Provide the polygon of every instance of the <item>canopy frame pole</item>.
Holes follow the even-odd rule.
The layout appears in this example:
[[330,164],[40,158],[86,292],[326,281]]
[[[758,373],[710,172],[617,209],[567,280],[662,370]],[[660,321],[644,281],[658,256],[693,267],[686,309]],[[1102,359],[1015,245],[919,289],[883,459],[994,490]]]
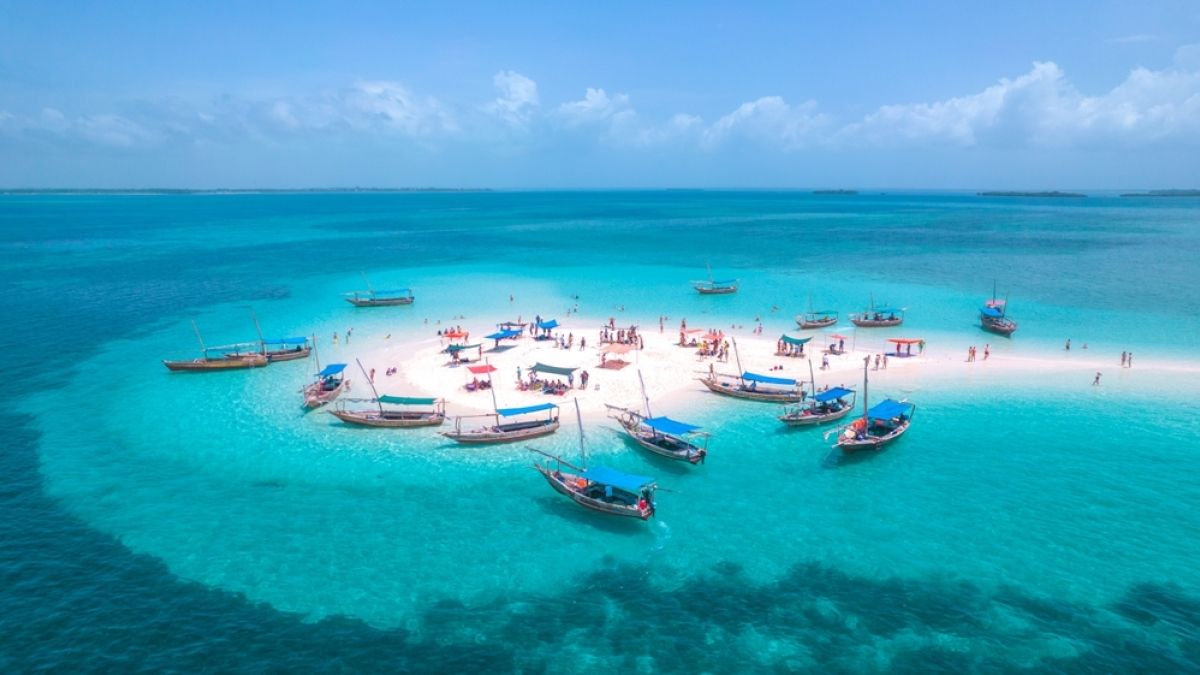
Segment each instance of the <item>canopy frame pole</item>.
[[[493,409],[498,411],[498,405],[494,386],[493,377],[493,370],[488,372],[489,389],[493,402]],[[485,365],[490,365],[490,363],[485,359]]]
[[740,361],[740,355],[737,344],[736,338],[731,338],[735,354],[735,358],[738,368],[738,378],[744,388],[745,386],[745,381],[743,377],[744,370]]

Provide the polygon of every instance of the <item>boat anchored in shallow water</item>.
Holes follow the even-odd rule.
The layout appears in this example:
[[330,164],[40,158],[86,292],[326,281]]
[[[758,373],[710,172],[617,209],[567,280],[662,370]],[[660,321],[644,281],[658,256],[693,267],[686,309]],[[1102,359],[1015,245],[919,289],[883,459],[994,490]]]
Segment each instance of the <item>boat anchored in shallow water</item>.
[[638,374],[646,410],[645,414],[628,408],[606,404],[607,408],[633,441],[639,446],[653,454],[675,460],[686,461],[694,465],[705,461],[708,451],[709,434],[701,431],[701,427],[674,420],[664,416],[655,417],[651,414],[649,402],[640,370]]
[[898,401],[887,399],[868,409],[867,388],[868,384],[867,365],[868,358],[864,358],[864,415],[852,423],[837,430],[838,438],[834,447],[847,454],[865,450],[878,450],[900,437],[909,429],[915,409],[915,405],[906,401]]
[[376,290],[372,288],[364,273],[363,277],[367,286],[366,290],[352,292],[344,294],[344,299],[356,307],[365,307],[409,305],[415,301],[412,291],[407,288],[384,290]]
[[777,419],[789,426],[815,426],[844,418],[853,409],[856,392],[851,389],[836,387],[817,392],[811,359],[809,365],[812,388],[815,393],[800,405],[786,408],[784,413]]
[[[377,428],[409,428],[439,426],[445,421],[445,401],[436,398],[391,396],[379,394],[361,362],[356,360],[374,395],[373,399],[343,399],[338,401],[337,409],[327,411],[347,424]],[[349,402],[374,403],[374,408],[347,409],[345,404]],[[426,409],[414,409],[417,405]]]
[[[461,444],[499,444],[525,440],[551,434],[559,428],[559,410],[557,404],[545,403],[526,407],[497,409],[491,414],[487,414],[455,417],[455,431],[442,432],[443,436]],[[472,418],[489,418],[493,420],[493,424],[464,429],[463,421]],[[546,411],[546,418],[530,419],[526,416]],[[526,418],[513,421],[506,420],[522,417]]]
[[1004,336],[1011,336],[1018,328],[1017,322],[1007,316],[1007,298],[999,300],[996,296],[995,285],[992,296],[980,310],[981,327],[985,330]]
[[234,370],[263,367],[269,364],[267,357],[260,352],[260,346],[256,343],[242,343],[213,347],[206,347],[194,320],[192,326],[200,345],[201,358],[186,360],[163,360],[164,366],[174,372],[205,372]]
[[825,328],[835,325],[838,321],[839,312],[832,310],[814,310],[811,295],[809,297],[808,310],[804,313],[795,317],[795,321],[800,328],[804,330],[809,330]]
[[873,328],[899,326],[904,322],[905,308],[885,307],[875,308],[872,295],[869,308],[863,312],[850,314],[849,319],[855,326]]
[[[769,376],[742,370],[740,375],[734,376],[719,374],[710,368],[709,376],[702,378],[696,378],[712,392],[731,397],[764,402],[785,403],[796,403],[803,400],[804,393],[796,379]],[[741,368],[736,340],[731,340],[740,372]]]
[[737,292],[738,288],[738,279],[722,280],[714,280],[711,267],[708,267],[709,276],[708,280],[693,281],[692,284],[696,291],[703,295],[711,295],[732,294]]
[[581,466],[576,466],[557,456],[532,448],[528,450],[554,460],[554,464],[534,462],[533,466],[555,491],[569,498],[579,506],[608,515],[638,518],[644,521],[655,515],[656,507],[654,496],[658,487],[655,478],[626,473],[607,467],[600,466],[587,468],[587,455],[581,416],[577,400],[575,401],[580,440]]
[[314,381],[304,389],[304,406],[309,409],[315,409],[336,399],[345,391],[349,389],[349,381],[345,378],[344,371],[347,364],[336,363],[328,365],[316,373]]

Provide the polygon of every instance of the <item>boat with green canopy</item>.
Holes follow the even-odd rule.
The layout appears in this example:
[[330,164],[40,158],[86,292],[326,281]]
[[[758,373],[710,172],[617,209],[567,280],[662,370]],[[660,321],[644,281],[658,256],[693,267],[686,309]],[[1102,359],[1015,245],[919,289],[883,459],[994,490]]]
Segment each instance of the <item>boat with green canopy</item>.
[[344,294],[344,299],[356,307],[363,307],[411,305],[415,299],[411,289],[405,288],[382,290],[374,289],[364,273],[363,277],[368,289],[349,292]]
[[798,326],[804,330],[820,329],[835,325],[838,321],[839,317],[839,313],[835,310],[814,310],[811,295],[809,297],[808,310],[804,313],[796,316],[795,320]]
[[201,356],[195,359],[185,360],[163,360],[164,367],[173,372],[208,372],[254,368],[267,366],[269,362],[266,356],[262,353],[260,344],[251,342],[211,347],[206,346],[195,322],[191,323],[200,346]]
[[[354,425],[379,428],[409,428],[433,426],[439,426],[445,421],[445,401],[430,397],[412,397],[385,395],[380,395],[359,360],[358,365],[374,394],[374,399],[342,399],[337,402],[337,408],[328,412],[344,422]],[[376,405],[369,408],[348,409],[346,403],[371,403]]]
[[687,461],[693,465],[704,462],[708,453],[709,434],[701,431],[701,427],[662,416],[656,417],[652,415],[641,372],[638,372],[646,413],[624,407],[606,404],[609,412],[638,446],[654,454],[674,460]]
[[587,454],[581,417],[577,399],[575,403],[579,427],[581,466],[574,465],[561,457],[532,448],[527,449],[546,457],[555,463],[534,461],[533,467],[555,491],[567,497],[581,507],[607,515],[636,518],[646,521],[656,513],[655,493],[658,487],[655,479],[651,477],[626,473],[613,468],[603,466],[587,467]]
[[710,265],[708,268],[709,278],[706,280],[692,281],[693,286],[697,292],[703,295],[715,295],[732,294],[737,292],[739,280],[735,279],[718,280],[714,279]]

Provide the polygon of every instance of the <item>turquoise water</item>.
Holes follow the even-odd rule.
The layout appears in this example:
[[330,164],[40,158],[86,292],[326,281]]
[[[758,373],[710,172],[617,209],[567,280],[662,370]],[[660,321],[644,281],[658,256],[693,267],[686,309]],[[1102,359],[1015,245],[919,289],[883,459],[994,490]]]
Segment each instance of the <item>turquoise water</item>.
[[[28,386],[4,393],[12,444],[4,456],[1,664],[16,668],[306,668],[574,671],[600,667],[650,671],[1059,669],[1101,672],[1200,669],[1200,581],[1194,551],[1200,524],[1200,486],[1192,477],[1200,423],[1194,349],[1200,314],[1193,254],[1200,249],[1200,204],[1192,200],[1011,200],[937,194],[815,196],[798,193],[542,193],[3,197],[0,216],[11,375]],[[959,358],[968,344],[989,343],[998,356],[1039,358],[1060,367],[1133,349],[1146,369],[1107,369],[1104,386],[988,366],[938,378],[889,374],[872,392],[911,398],[919,407],[913,430],[887,452],[861,461],[834,464],[819,432],[781,430],[768,407],[693,393],[677,405],[715,434],[709,463],[692,470],[646,458],[601,424],[588,425],[589,447],[608,464],[660,477],[659,517],[647,524],[600,519],[560,499],[536,476],[521,448],[461,449],[428,432],[374,433],[348,429],[296,408],[309,363],[286,363],[255,371],[172,377],[158,360],[193,355],[192,317],[212,344],[249,339],[251,307],[269,333],[327,335],[353,326],[358,345],[428,338],[439,320],[483,327],[514,314],[559,316],[578,301],[583,326],[614,316],[651,326],[660,314],[722,328],[762,318],[768,334],[788,329],[811,295],[818,305],[854,312],[870,297],[911,309],[904,329],[854,338],[867,342],[898,334],[926,337],[932,358]],[[413,285],[415,306],[363,312],[338,300],[338,293],[362,286],[361,270],[378,286]],[[974,311],[996,280],[1023,326],[1012,341],[980,333]],[[700,298],[687,285],[708,263],[744,283],[736,297]],[[573,454],[573,434],[560,432],[538,446]],[[1060,350],[1068,336],[1089,352]],[[325,361],[349,350],[326,346]]]

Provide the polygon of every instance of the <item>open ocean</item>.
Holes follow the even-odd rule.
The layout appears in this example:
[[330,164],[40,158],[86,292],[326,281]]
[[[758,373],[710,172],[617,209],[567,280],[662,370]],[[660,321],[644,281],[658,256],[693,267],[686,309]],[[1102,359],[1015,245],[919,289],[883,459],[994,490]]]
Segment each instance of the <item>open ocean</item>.
[[[9,386],[0,390],[5,446],[0,458],[0,672],[185,671],[864,672],[1200,672],[1200,290],[1200,199],[1119,198],[1045,199],[926,193],[815,195],[799,192],[549,192],[0,196],[3,344]],[[1111,359],[1103,380],[969,375],[871,393],[907,397],[919,405],[911,431],[884,454],[832,466],[820,431],[784,431],[774,408],[696,393],[677,415],[714,432],[708,464],[690,470],[658,462],[624,444],[612,424],[588,426],[589,445],[607,463],[660,480],[659,515],[648,523],[612,521],[580,509],[548,490],[520,445],[470,449],[447,444],[432,431],[366,433],[299,410],[297,390],[310,378],[311,360],[225,374],[170,375],[160,359],[194,357],[193,318],[210,345],[254,339],[251,308],[271,335],[320,335],[323,362],[337,355],[326,336],[353,326],[355,340],[427,338],[438,320],[484,329],[497,318],[559,316],[577,301],[589,337],[601,318],[652,325],[661,313],[706,328],[763,320],[768,336],[790,329],[811,295],[816,305],[857,312],[869,299],[909,308],[902,334],[926,337],[932,354],[965,354],[965,345],[989,343],[995,355]],[[412,286],[415,306],[356,311],[338,295],[363,286],[361,271],[378,287]],[[980,332],[976,312],[996,281],[1022,327],[1010,341]],[[705,264],[743,283],[736,297],[699,297],[687,282],[706,276]],[[1118,369],[1119,352],[1192,371]],[[574,454],[574,422],[537,446]]]

